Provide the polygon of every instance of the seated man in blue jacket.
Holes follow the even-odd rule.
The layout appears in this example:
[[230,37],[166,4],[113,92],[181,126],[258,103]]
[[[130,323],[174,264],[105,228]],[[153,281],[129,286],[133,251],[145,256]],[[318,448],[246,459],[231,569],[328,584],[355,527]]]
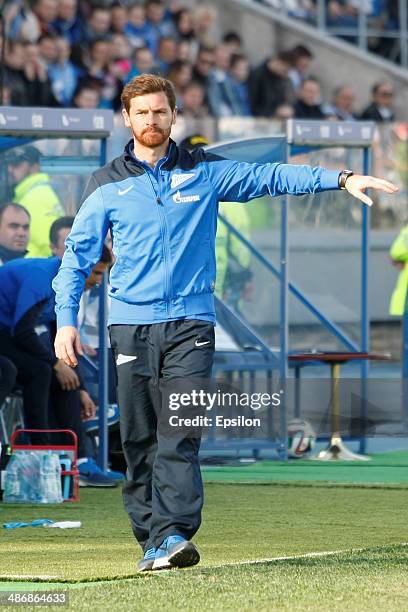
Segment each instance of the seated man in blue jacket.
[[123,154],[92,175],[70,234],[60,270],[54,282],[58,329],[55,345],[57,356],[73,367],[77,364],[76,352],[81,351],[77,322],[79,300],[89,271],[99,259],[108,228],[111,232],[116,261],[110,273],[111,306],[109,320],[111,344],[116,363],[122,440],[129,471],[123,495],[134,533],[144,552],[144,559],[138,564],[141,571],[166,567],[183,567],[196,564],[201,557],[191,539],[200,526],[203,492],[198,455],[201,437],[182,427],[171,427],[169,409],[164,396],[161,404],[135,394],[134,383],[147,356],[152,387],[156,391],[181,381],[187,385],[192,378],[208,379],[211,374],[214,346],[215,241],[219,201],[245,202],[262,195],[301,194],[344,189],[367,204],[373,203],[363,191],[367,188],[379,189],[391,194],[398,188],[384,180],[354,174],[350,171],[337,171],[278,163],[251,164],[225,159],[200,149],[191,153],[177,146],[169,137],[176,118],[174,87],[167,79],[145,74],[131,80],[122,91],[123,114],[126,126],[131,129],[132,137]]
[[[24,259],[14,260],[0,267],[0,355],[10,360],[17,368],[17,382],[22,386],[26,427],[34,429],[47,429],[66,428],[74,430],[78,437],[78,447],[80,481],[83,486],[115,486],[122,475],[113,473],[104,474],[92,459],[92,446],[84,431],[81,418],[81,407],[79,395],[80,381],[75,371],[55,356],[51,343],[46,341],[47,333],[40,336],[37,333],[45,327],[49,330],[51,338],[55,335],[52,329],[55,324],[55,295],[51,284],[61,264],[61,259],[57,257],[52,258]],[[91,287],[97,284],[111,259],[109,251],[105,248],[98,263],[91,270],[86,281],[87,286]],[[33,443],[46,443],[51,440],[47,434],[34,434]],[[86,418],[93,415],[85,413]]]

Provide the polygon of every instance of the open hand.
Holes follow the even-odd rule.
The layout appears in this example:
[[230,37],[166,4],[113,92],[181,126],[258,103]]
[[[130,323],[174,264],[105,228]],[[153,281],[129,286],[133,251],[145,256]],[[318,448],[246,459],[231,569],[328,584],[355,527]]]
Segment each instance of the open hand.
[[391,182],[371,176],[365,176],[356,174],[348,177],[345,184],[345,189],[352,195],[370,207],[373,203],[372,199],[364,193],[364,190],[368,188],[382,191],[389,194],[393,194],[398,192],[399,188]]

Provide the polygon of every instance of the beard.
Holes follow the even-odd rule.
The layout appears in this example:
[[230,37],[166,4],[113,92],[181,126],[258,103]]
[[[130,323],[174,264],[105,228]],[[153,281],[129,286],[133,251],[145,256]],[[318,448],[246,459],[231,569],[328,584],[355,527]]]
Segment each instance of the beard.
[[136,139],[143,145],[149,147],[156,147],[160,146],[167,141],[170,135],[171,128],[163,129],[157,127],[153,128],[146,128],[136,134]]

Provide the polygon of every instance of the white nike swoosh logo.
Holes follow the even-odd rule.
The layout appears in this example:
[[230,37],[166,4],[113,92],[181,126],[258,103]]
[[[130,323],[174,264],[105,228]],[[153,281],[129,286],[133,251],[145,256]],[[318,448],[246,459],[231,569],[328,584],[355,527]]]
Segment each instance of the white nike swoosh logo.
[[122,190],[120,188],[118,191],[118,195],[120,196],[124,195],[130,191],[133,187],[133,185],[132,185],[127,188]]
[[116,363],[118,366],[132,361],[137,359],[139,357],[130,355],[119,354],[117,358]]
[[194,174],[196,173],[189,173],[185,174],[173,174],[172,176],[171,183],[171,187],[172,189],[177,187],[196,175]]
[[200,342],[196,340],[195,342],[195,346],[200,347],[205,345],[210,344],[210,341],[208,341]]

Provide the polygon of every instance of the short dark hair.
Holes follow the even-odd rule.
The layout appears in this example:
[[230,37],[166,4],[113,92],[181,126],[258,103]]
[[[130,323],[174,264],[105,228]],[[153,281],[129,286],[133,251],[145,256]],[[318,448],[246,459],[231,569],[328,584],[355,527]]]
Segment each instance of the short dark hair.
[[295,61],[301,57],[306,57],[310,59],[313,59],[313,54],[310,49],[303,45],[299,44],[289,50],[292,55],[294,60]]
[[236,32],[234,31],[230,31],[226,33],[225,33],[222,39],[222,42],[227,44],[230,43],[237,43],[241,45],[242,43],[242,39],[240,35]]
[[168,100],[171,110],[174,111],[176,104],[176,97],[173,85],[168,79],[152,74],[144,74],[133,78],[130,82],[125,85],[121,95],[121,101],[126,111],[129,112],[130,108],[131,100],[135,97],[153,93],[164,92]]
[[112,263],[112,255],[108,247],[104,244],[102,248],[101,256],[100,257],[98,263],[103,263],[108,264],[108,265]]
[[372,87],[371,92],[374,96],[378,91],[379,89],[385,85],[388,86],[386,85],[392,84],[388,81],[385,81],[381,82],[376,82]]
[[69,229],[72,227],[74,220],[74,216],[64,216],[55,220],[52,224],[50,228],[49,237],[50,243],[55,246],[57,245],[59,234],[60,229]]
[[8,202],[0,206],[0,224],[2,223],[2,219],[6,209],[11,208],[22,211],[27,215],[30,220],[31,220],[31,216],[28,210],[23,206],[17,203],[12,202]]

